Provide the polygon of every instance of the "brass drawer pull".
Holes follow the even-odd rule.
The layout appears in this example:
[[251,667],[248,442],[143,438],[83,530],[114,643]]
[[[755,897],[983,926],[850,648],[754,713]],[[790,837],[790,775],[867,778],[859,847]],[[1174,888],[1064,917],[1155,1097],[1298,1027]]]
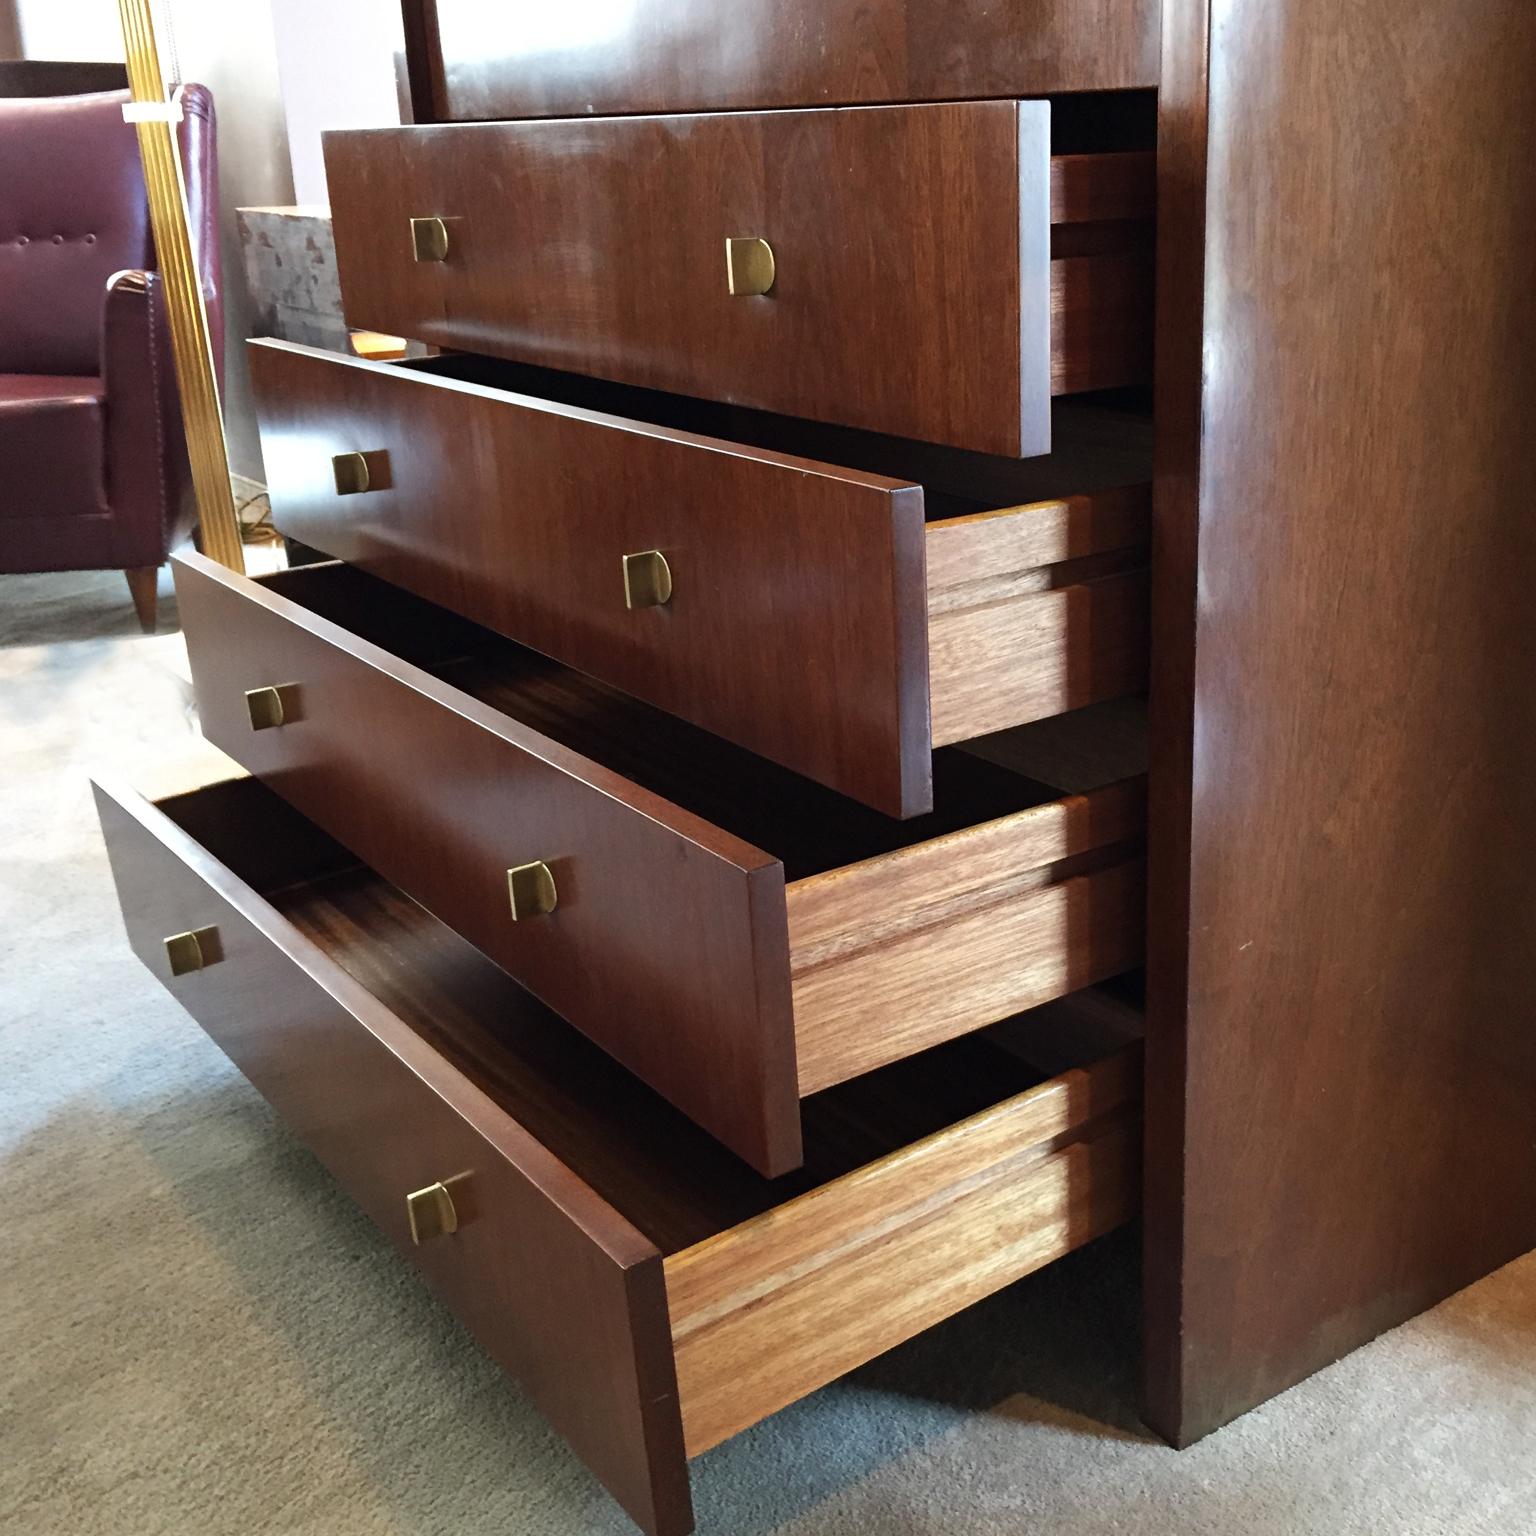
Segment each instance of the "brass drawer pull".
[[257,731],[289,725],[301,718],[299,708],[299,687],[296,683],[248,690],[244,696],[252,729]]
[[773,250],[767,241],[756,237],[743,238],[727,238],[726,245],[728,291],[731,296],[759,296],[768,294],[776,281],[776,265]]
[[163,941],[172,977],[177,977],[201,970],[224,959],[219,931],[215,925],[168,936]]
[[438,1182],[406,1195],[406,1203],[410,1234],[414,1245],[419,1246],[438,1237],[452,1234],[458,1231],[460,1223],[452,1192],[444,1182]]
[[411,217],[410,226],[414,260],[419,263],[444,262],[448,258],[450,246],[448,224],[441,216]]
[[332,461],[335,486],[338,495],[360,494],[386,488],[389,480],[389,460],[387,450],[375,450],[368,452],[351,452],[334,455]]
[[508,869],[507,877],[512,920],[519,921],[551,913],[556,909],[558,898],[553,874],[548,865],[541,860]]
[[660,550],[651,550],[622,556],[622,564],[626,608],[633,610],[664,605],[670,601],[673,593],[673,580],[669,564]]

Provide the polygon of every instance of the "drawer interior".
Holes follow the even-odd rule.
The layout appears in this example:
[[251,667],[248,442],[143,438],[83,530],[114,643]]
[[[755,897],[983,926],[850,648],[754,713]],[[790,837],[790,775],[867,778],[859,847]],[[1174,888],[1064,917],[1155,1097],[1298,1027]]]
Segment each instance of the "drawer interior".
[[[1022,1274],[1118,1224],[1133,1212],[1140,1013],[1122,994],[1096,990],[816,1094],[804,1103],[804,1167],[772,1180],[757,1175],[523,990],[470,944],[348,854],[254,779],[238,778],[159,801],[159,807],[654,1243],[665,1261],[687,1443],[693,1454]],[[776,1349],[758,1348],[766,1317],[778,1316]],[[969,1243],[964,1265],[946,1244]]]
[[[997,459],[832,429],[815,438],[783,419],[461,355],[406,366],[366,362],[280,342],[251,346],[276,525],[303,542],[899,818],[931,808],[931,749],[1146,690],[1150,495],[1144,416],[1130,410],[1066,410],[1056,453],[1041,464]],[[636,551],[657,550],[676,591],[633,609],[619,577]],[[338,493],[334,465],[359,452],[369,469],[366,496]]]
[[[1087,399],[1058,400],[1052,407],[1052,452],[1025,459],[987,454],[762,411],[746,407],[653,390],[472,353],[446,352],[394,364],[403,369],[828,464],[922,485],[928,522],[1115,488],[1151,483],[1153,438],[1150,391],[1122,390]],[[1144,548],[1147,536],[1144,528],[1127,545]]]
[[1071,784],[1050,785],[955,748],[934,754],[934,811],[900,823],[585,676],[343,564],[300,567],[260,579],[263,585],[474,697],[781,859],[790,883],[903,849],[1056,800]]

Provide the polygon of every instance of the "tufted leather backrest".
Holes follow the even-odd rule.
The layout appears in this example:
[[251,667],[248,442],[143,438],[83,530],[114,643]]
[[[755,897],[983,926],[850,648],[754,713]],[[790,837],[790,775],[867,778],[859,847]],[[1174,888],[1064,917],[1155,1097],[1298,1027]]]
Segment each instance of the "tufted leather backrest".
[[[156,267],[136,130],[121,117],[126,91],[72,97],[0,100],[0,372],[96,375],[100,370],[102,300],[107,280],[115,271]],[[180,132],[194,239],[210,304],[210,326],[220,341],[218,249],[213,229],[214,145],[211,101],[203,86],[188,86],[183,93],[185,118]]]

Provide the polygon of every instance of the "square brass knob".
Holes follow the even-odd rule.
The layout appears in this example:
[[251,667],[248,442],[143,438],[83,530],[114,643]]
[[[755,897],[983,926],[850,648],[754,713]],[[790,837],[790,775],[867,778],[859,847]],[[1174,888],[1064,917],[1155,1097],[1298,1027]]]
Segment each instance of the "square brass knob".
[[450,244],[448,224],[441,216],[411,217],[410,228],[414,261],[420,263],[443,262],[448,259]]
[[386,449],[363,452],[357,451],[334,455],[332,459],[334,483],[338,495],[354,495],[387,488],[389,481],[389,456]]
[[208,926],[201,929],[180,933],[166,937],[163,941],[171,976],[177,977],[199,971],[224,959],[218,926]]
[[776,281],[776,264],[773,250],[767,241],[756,237],[726,239],[726,248],[728,293],[732,296],[759,296],[768,294]]
[[436,1238],[455,1233],[459,1227],[459,1217],[452,1193],[445,1183],[438,1182],[406,1195],[409,1228],[413,1244],[419,1246]]
[[509,869],[507,876],[512,920],[520,921],[551,913],[556,909],[558,898],[553,874],[548,865],[541,860]]
[[297,721],[300,717],[300,692],[297,683],[248,690],[244,695],[251,727],[255,731],[276,728]]
[[673,580],[669,564],[660,550],[651,550],[622,556],[622,566],[626,608],[633,610],[664,605],[670,601],[673,593]]

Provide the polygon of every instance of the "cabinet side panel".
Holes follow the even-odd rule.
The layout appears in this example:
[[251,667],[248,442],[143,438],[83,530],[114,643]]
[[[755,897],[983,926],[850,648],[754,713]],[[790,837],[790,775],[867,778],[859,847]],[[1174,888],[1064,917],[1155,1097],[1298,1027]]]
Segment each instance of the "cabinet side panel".
[[[1175,1439],[1194,1439],[1536,1244],[1536,1046],[1528,977],[1536,940],[1536,800],[1530,785],[1536,738],[1535,526],[1528,511],[1536,454],[1528,413],[1536,378],[1529,248],[1536,217],[1536,168],[1524,129],[1536,104],[1536,12],[1520,0],[1274,1],[1210,34],[1205,216],[1204,345],[1195,612],[1187,1032],[1154,1028],[1154,1155],[1182,1140],[1183,1211],[1154,1187],[1153,1338],[1168,1373],[1153,1385],[1152,1419]],[[1197,27],[1202,5],[1170,12]]]

